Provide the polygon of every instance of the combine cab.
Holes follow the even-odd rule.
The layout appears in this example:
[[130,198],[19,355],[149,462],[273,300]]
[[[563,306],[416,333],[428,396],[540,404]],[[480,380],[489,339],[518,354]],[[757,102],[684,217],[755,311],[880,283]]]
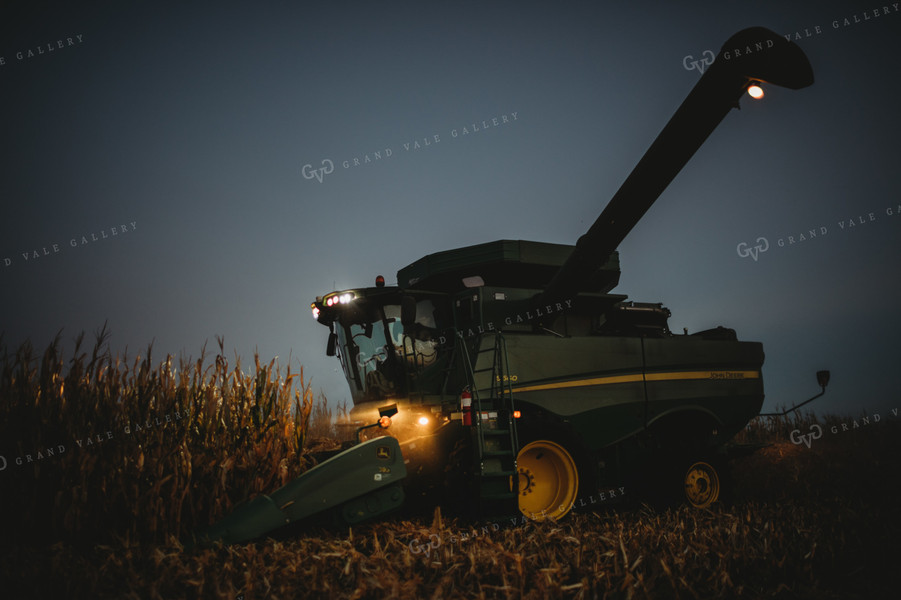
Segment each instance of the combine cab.
[[[611,294],[620,276],[617,247],[728,112],[750,88],[769,83],[797,90],[814,82],[809,63],[798,46],[763,28],[750,28],[731,37],[723,48],[758,47],[762,50],[729,60],[718,56],[587,233],[574,246],[505,240],[431,254],[398,271],[396,286],[386,286],[380,276],[373,287],[334,291],[311,304],[314,318],[329,329],[327,353],[339,359],[353,396],[352,420],[370,440],[346,451],[263,500],[257,499],[230,517],[229,525],[209,532],[207,538],[239,542],[300,518],[287,508],[307,496],[304,516],[328,509],[348,524],[404,507],[441,505],[452,511],[484,517],[522,513],[531,519],[560,518],[601,488],[650,488],[702,508],[718,500],[723,490],[717,452],[760,411],[764,396],[761,372],[764,356],[761,343],[739,341],[734,331],[723,327],[691,334],[673,334],[668,327],[669,310],[661,304],[630,302],[625,295]],[[342,480],[344,485],[324,486],[316,482]],[[367,484],[358,487],[348,481],[352,477]]]

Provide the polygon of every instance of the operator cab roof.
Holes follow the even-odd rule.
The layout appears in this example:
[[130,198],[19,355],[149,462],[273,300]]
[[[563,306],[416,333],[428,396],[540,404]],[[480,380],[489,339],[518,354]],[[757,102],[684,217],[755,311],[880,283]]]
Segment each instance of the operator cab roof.
[[[399,287],[446,292],[459,291],[468,287],[462,280],[471,278],[479,282],[474,285],[532,289],[544,289],[573,251],[576,246],[519,240],[499,240],[491,242],[430,254],[398,271],[397,278]],[[606,264],[584,284],[581,291],[606,293],[618,284],[620,273],[618,253],[614,252]]]

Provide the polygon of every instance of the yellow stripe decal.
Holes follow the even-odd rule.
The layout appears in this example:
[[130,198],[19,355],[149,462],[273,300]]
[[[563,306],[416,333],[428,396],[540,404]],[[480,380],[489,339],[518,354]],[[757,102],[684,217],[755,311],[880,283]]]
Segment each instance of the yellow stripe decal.
[[680,372],[649,373],[644,376],[640,373],[636,374],[604,377],[520,387],[513,386],[514,392],[546,390],[623,383],[640,382],[644,379],[648,381],[693,380],[737,380],[758,379],[760,375],[759,371],[678,371]]

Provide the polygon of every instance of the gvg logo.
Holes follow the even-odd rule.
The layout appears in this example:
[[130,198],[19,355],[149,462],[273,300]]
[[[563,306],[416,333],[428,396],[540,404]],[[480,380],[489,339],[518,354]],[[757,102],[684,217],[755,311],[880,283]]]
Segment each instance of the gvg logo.
[[356,361],[359,368],[365,368],[370,362],[377,361],[376,364],[380,364],[386,361],[388,357],[388,350],[387,346],[382,346],[375,350],[373,355],[369,356],[367,353],[362,351],[358,353]]
[[813,440],[816,440],[821,438],[823,434],[823,428],[818,424],[812,424],[809,429],[810,432],[806,434],[800,434],[800,430],[796,429],[791,432],[790,439],[793,444],[799,445],[803,442],[809,449]]
[[321,161],[321,168],[313,169],[311,164],[305,164],[302,169],[303,178],[310,179],[316,178],[322,184],[324,176],[333,173],[334,169],[334,163],[329,159],[325,159]]
[[441,539],[439,535],[435,534],[431,534],[429,537],[429,541],[425,542],[421,542],[418,540],[411,540],[408,546],[412,554],[424,554],[426,558],[430,557],[430,554],[433,549],[437,549],[441,544]]
[[769,247],[768,240],[764,237],[758,237],[755,246],[751,247],[746,243],[744,242],[738,244],[736,249],[737,249],[738,256],[743,258],[750,256],[755,262],[758,260],[759,254],[768,251]]
[[692,55],[688,55],[683,58],[683,67],[687,70],[697,70],[703,74],[706,68],[714,62],[715,58],[715,54],[710,50],[705,50],[702,54],[701,58],[695,60]]
[[[850,431],[868,426],[872,423],[879,423],[882,418],[880,413],[873,413],[872,416],[864,416],[836,424],[830,426],[830,433],[837,434]],[[812,424],[809,428],[809,433],[802,435],[798,429],[793,430],[790,435],[791,442],[797,445],[804,443],[809,449],[813,440],[820,439],[823,435],[824,431],[822,426],[818,424]],[[897,407],[890,410],[893,416],[897,418],[899,409]]]

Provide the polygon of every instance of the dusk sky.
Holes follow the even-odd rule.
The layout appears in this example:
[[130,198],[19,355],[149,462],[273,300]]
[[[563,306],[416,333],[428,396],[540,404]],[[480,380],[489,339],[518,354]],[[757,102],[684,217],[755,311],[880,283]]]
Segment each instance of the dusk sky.
[[505,238],[572,244],[587,230],[702,74],[693,64],[741,29],[759,25],[790,36],[809,56],[815,85],[798,91],[769,87],[763,101],[743,98],[741,111],[732,111],[619,248],[623,277],[614,292],[671,308],[670,329],[691,332],[722,325],[764,345],[765,411],[799,402],[817,393],[816,370],[831,369],[832,381],[817,410],[853,414],[901,407],[901,280],[898,273],[901,254],[901,4],[869,1],[630,3],[415,2],[96,3],[50,10],[41,2],[5,1],[0,12],[0,329],[8,349],[29,338],[40,350],[60,331],[69,352],[76,334],[110,324],[112,352],[143,355],[152,340],[155,362],[169,354],[197,357],[205,343],[212,359],[217,334],[224,336],[231,362],[236,351],[250,367],[254,353],[299,367],[332,404],[351,398],[336,359],[325,355],[328,331],[310,316],[309,302],[330,291],[371,285],[380,273],[393,285],[398,270],[426,254]]

